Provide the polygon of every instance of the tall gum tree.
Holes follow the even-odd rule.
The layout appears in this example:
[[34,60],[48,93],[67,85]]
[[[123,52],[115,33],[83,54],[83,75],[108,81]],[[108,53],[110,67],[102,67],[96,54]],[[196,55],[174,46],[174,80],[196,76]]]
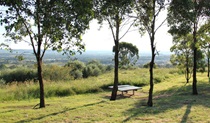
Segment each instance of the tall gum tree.
[[205,52],[207,59],[207,76],[210,77],[209,75],[210,69],[210,20],[203,25],[201,27],[198,31],[199,36],[198,37],[198,42],[200,42],[201,48],[203,51],[204,52]]
[[39,107],[41,108],[45,107],[44,88],[44,84],[42,74],[42,61],[45,53],[47,49],[50,49],[59,51],[63,51],[64,53],[71,54],[77,51],[81,52],[84,48],[82,41],[81,35],[83,34],[85,30],[89,28],[89,21],[93,18],[93,14],[92,7],[93,7],[92,0],[61,0],[57,1],[53,0],[4,0],[0,1],[0,5],[4,8],[4,11],[0,13],[0,19],[1,25],[5,26],[6,31],[5,36],[10,37],[10,41],[14,41],[15,43],[22,42],[26,42],[33,48],[33,52],[36,58],[37,63],[37,67],[38,77],[40,88],[40,100]]
[[189,83],[190,78],[191,78],[193,62],[193,58],[192,43],[192,36],[193,35],[189,34],[185,36],[173,36],[173,45],[170,49],[172,53],[173,52],[176,54],[171,55],[171,59],[170,60],[173,65],[178,67],[181,70],[185,72],[186,83]]
[[[114,75],[114,84],[110,100],[116,100],[117,93],[118,89],[118,83],[119,79],[118,76],[119,58],[118,60],[119,54],[119,43],[121,39],[122,39],[131,27],[132,26],[134,22],[128,23],[130,22],[130,18],[126,16],[127,14],[132,12],[132,1],[128,0],[94,0],[94,5],[96,16],[95,16],[99,23],[107,22],[112,33],[113,38],[115,46],[115,49],[114,54],[115,52],[114,61],[115,66]],[[124,27],[128,27],[129,28],[125,31],[123,32],[120,30]],[[129,25],[131,26],[128,26]]]
[[153,75],[153,70],[155,62],[155,57],[157,54],[158,53],[156,48],[155,41],[155,35],[159,28],[165,23],[166,19],[166,18],[162,20],[162,21],[158,26],[157,23],[158,16],[163,9],[164,11],[164,9],[167,4],[165,4],[165,0],[134,0],[135,2],[135,9],[137,16],[135,17],[139,20],[136,22],[138,22],[137,26],[139,27],[139,31],[143,34],[144,34],[145,30],[149,36],[151,45],[151,49],[152,59],[151,57],[149,72],[150,70],[150,86],[148,100],[147,104],[150,108],[151,107],[153,106],[153,102],[152,100],[154,84],[153,79],[154,73]]
[[169,32],[173,35],[185,35],[189,33],[191,33],[193,36],[193,76],[192,93],[193,95],[197,95],[198,94],[197,87],[197,80],[196,76],[197,66],[197,53],[200,46],[197,42],[198,42],[197,38],[198,34],[197,32],[203,23],[205,23],[205,21],[209,19],[210,15],[210,4],[209,0],[172,0],[168,9],[168,23],[170,27],[170,28]]

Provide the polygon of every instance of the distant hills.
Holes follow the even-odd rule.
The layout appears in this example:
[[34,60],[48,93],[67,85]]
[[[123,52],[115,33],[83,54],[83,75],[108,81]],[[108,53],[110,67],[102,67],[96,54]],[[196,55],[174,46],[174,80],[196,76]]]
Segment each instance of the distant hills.
[[[93,60],[97,60],[101,62],[103,64],[114,64],[113,60],[114,56],[114,53],[110,51],[88,51],[84,52],[80,55],[81,54],[77,54],[74,56],[70,56],[70,57],[66,55],[62,55],[62,53],[59,53],[55,51],[47,50],[43,60],[45,64],[60,64],[62,65],[66,63],[70,60],[79,60],[83,62],[87,62]],[[18,49],[20,50],[13,50],[12,54],[8,51],[4,50],[0,50],[0,54],[1,60],[0,58],[0,63],[20,63],[15,56],[17,56],[21,55],[24,57],[24,61],[20,61],[23,63],[31,64],[36,62],[36,60],[32,50]],[[155,63],[160,66],[164,66],[165,65],[170,64],[170,57],[171,53],[169,52],[160,52],[156,57]],[[145,53],[140,53],[140,58],[136,64],[141,66],[151,61],[151,54],[148,52],[143,52]]]

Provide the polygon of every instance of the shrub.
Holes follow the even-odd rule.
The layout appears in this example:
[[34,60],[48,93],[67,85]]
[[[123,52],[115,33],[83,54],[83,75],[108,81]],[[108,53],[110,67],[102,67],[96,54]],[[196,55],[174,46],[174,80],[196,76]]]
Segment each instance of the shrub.
[[48,66],[44,66],[43,69],[43,78],[46,80],[56,81],[63,80],[67,80],[71,79],[70,73],[69,72],[69,68],[55,65],[46,65]]
[[16,69],[9,71],[8,70],[1,73],[1,78],[4,79],[0,81],[5,81],[5,83],[10,83],[15,81],[18,82],[24,82],[29,80],[33,80],[36,76],[37,75],[35,71],[36,70],[33,70],[25,68],[16,68]]
[[113,65],[109,65],[107,66],[106,67],[106,71],[110,71],[113,70],[114,66]]
[[85,67],[85,64],[83,62],[76,60],[75,61],[71,61],[66,64],[65,67],[68,67],[70,70],[70,72],[69,72],[71,76],[75,79],[82,78],[83,76],[83,71]]
[[0,64],[0,70],[3,70],[7,68],[5,64]]
[[83,73],[83,77],[86,78],[90,76],[98,76],[106,71],[106,70],[105,66],[100,63],[99,61],[93,60],[89,62],[88,62],[85,69],[84,69]]
[[153,81],[154,79],[154,83],[160,83],[162,80],[162,78],[158,77],[154,77]]
[[74,70],[76,71],[72,71],[70,72],[71,74],[74,78],[75,79],[79,79],[83,77],[83,72],[79,70]]
[[[143,68],[149,68],[150,66],[150,62],[148,63],[143,65]],[[154,68],[157,68],[158,67],[157,64],[154,64]]]

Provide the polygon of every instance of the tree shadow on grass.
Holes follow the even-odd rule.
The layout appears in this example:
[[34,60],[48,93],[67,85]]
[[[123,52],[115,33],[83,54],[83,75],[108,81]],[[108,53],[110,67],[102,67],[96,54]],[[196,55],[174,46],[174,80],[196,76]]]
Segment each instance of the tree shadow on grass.
[[[147,118],[149,117],[143,117],[143,116],[147,115],[151,115],[151,116],[156,114],[163,113],[169,110],[173,110],[181,108],[186,105],[186,109],[184,113],[183,111],[183,116],[181,120],[181,122],[188,122],[188,117],[191,111],[191,107],[195,106],[196,105],[201,105],[208,108],[210,107],[210,104],[207,102],[210,102],[210,87],[209,83],[201,83],[197,85],[199,95],[192,95],[192,85],[189,85],[180,87],[176,86],[169,88],[169,89],[157,92],[153,95],[153,100],[154,106],[152,107],[147,107],[146,102],[147,102],[147,98],[143,99],[136,103],[134,107],[126,111],[125,113],[127,116],[128,117],[122,121],[127,122],[131,120],[132,119],[137,119],[143,121],[152,120]],[[141,118],[142,115],[143,118]]]
[[98,105],[104,103],[106,103],[106,101],[98,101],[100,102],[92,103],[88,104],[76,107],[70,108],[65,108],[63,111],[51,113],[46,115],[34,118],[23,120],[21,120],[17,122],[15,123],[17,123],[32,122],[38,120],[40,120],[44,118],[53,116],[61,114],[69,111],[76,110],[76,109],[88,107]]
[[9,113],[16,111],[14,110],[7,110],[9,111],[4,111],[0,112],[0,114]]

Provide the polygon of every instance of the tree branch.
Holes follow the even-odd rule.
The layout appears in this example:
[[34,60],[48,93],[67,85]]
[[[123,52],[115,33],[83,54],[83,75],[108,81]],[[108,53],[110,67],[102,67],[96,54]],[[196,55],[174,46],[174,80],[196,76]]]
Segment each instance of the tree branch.
[[165,18],[163,22],[162,20],[162,22],[155,30],[155,34],[159,28],[167,21],[167,18]]
[[[33,38],[31,34],[31,32],[26,23],[25,22],[24,20],[23,23],[30,38],[31,43],[33,50],[34,54],[37,55],[37,53],[35,47]],[[13,7],[16,9],[18,16],[22,17],[21,16],[20,12],[19,14],[19,9],[21,9],[16,7],[16,6]]]
[[127,30],[119,39],[120,40],[128,33],[130,29],[136,21],[138,19],[135,19],[132,24],[131,24]]
[[111,30],[114,41],[116,40],[114,32],[113,27],[109,19],[107,19],[108,22]]

